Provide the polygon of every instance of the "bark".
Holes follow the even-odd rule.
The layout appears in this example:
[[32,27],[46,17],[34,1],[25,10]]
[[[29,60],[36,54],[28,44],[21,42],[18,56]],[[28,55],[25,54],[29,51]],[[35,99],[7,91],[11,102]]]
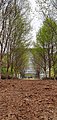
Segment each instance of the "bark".
[[9,63],[9,44],[8,42],[7,53],[7,76],[6,74],[7,78],[8,80],[8,72],[10,64]]
[[2,55],[3,57],[2,53],[3,47],[1,42],[1,48],[0,59],[0,78],[1,80],[1,75],[2,63]]
[[46,55],[44,53],[44,67],[45,77],[47,77],[46,68]]
[[40,66],[38,66],[36,71],[37,75],[37,78],[41,79],[40,78]]
[[13,58],[12,56],[11,65],[11,69],[12,79],[13,77]]
[[50,51],[50,47],[48,43],[48,60],[49,72],[49,78],[51,78],[51,60]]
[[1,78],[1,57],[0,59],[0,80]]

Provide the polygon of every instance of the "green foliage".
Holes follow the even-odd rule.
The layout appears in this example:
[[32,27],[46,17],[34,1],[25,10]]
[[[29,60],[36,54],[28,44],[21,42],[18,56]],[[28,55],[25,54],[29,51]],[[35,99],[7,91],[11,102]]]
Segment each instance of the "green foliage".
[[54,74],[56,74],[56,71],[55,73],[57,66],[56,54],[57,48],[57,42],[55,41],[57,41],[56,37],[57,33],[57,24],[54,22],[56,21],[54,21],[50,18],[47,17],[45,21],[44,21],[42,26],[36,36],[36,42],[34,46],[35,47],[32,51],[32,52],[34,59],[35,66],[36,64],[41,66],[39,67],[44,70],[46,74],[46,70],[49,69],[49,74],[52,75],[50,74],[51,72],[52,67],[54,70]]
[[1,73],[4,74],[6,74],[6,67],[2,67],[1,69]]
[[[30,21],[27,19],[28,17],[27,13],[29,12],[29,6],[28,1],[19,1],[20,3],[21,4],[17,5],[18,1],[14,0],[15,1],[11,2],[5,6],[5,9],[3,9],[3,13],[1,10],[1,19],[3,23],[1,24],[4,25],[0,28],[2,29],[1,32],[1,52],[2,50],[1,55],[2,56],[1,59],[2,57],[1,62],[2,64],[0,65],[2,69],[2,73],[4,74],[6,73],[7,75],[6,76],[16,74],[17,77],[17,73],[19,73],[25,69],[27,65],[28,57],[28,50],[29,44],[30,44],[28,35],[30,30]],[[5,20],[3,15],[5,14],[5,18],[6,18]]]

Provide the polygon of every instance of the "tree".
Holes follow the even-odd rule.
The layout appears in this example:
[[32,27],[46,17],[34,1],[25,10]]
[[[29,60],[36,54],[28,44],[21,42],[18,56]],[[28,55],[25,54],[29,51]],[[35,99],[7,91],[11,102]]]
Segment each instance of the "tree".
[[34,77],[40,78],[40,72],[41,64],[41,60],[39,54],[38,55],[39,52],[38,47],[37,49],[35,45],[34,48],[31,48],[30,51],[32,54],[32,61],[34,68],[36,72],[36,76]]
[[48,17],[47,16],[52,18],[52,19],[56,20],[56,18],[57,10],[56,12],[57,6],[57,1],[55,0],[36,0],[37,7],[38,5],[40,10],[38,11],[43,14],[41,15],[44,15],[44,18]]
[[[10,0],[6,1],[2,0],[0,4],[1,7],[0,12],[1,18],[0,25],[1,23],[0,37],[1,35],[0,40],[0,45],[1,49],[0,58],[1,56],[0,63],[0,68],[2,68],[2,64],[4,55],[6,54],[7,58],[7,66],[6,64],[7,68],[7,75],[8,77],[8,72],[10,67],[11,67],[11,71],[13,70],[14,66],[14,59],[17,53],[17,49],[21,50],[19,51],[18,51],[21,57],[23,54],[21,51],[24,49],[22,48],[23,46],[25,50],[26,48],[26,46],[29,42],[28,38],[29,39],[28,37],[26,40],[26,36],[29,34],[30,26],[30,25],[27,18],[28,15],[27,15],[29,11],[28,1],[24,0],[26,1],[12,0]],[[0,72],[0,79],[1,77],[1,70]],[[15,53],[13,52],[15,51]],[[15,50],[14,49],[15,47]]]
[[[54,77],[55,75],[55,71],[54,67],[56,62],[56,58],[55,60],[54,57],[57,56],[56,53],[57,50],[56,45],[56,41],[57,41],[55,33],[57,30],[57,25],[52,19],[47,17],[43,24],[42,29],[41,27],[38,33],[37,33],[35,46],[36,50],[35,48],[36,52],[35,53],[36,59],[41,68],[44,70],[45,76],[47,76],[47,69],[49,69],[49,77],[51,77],[51,71],[53,67]],[[37,58],[38,55],[38,60]],[[55,29],[52,29],[53,28]]]

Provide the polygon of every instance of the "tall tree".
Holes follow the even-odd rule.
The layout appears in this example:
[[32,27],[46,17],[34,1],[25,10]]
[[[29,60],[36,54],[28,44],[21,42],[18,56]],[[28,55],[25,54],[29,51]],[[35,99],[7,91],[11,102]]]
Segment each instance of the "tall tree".
[[[56,63],[56,59],[53,58],[56,57],[56,50],[57,52],[56,44],[56,40],[57,42],[55,33],[57,30],[57,25],[52,19],[47,17],[43,24],[42,28],[39,29],[41,30],[37,33],[36,40],[35,49],[36,47],[35,51],[36,50],[35,54],[36,54],[37,57],[38,55],[38,63],[44,71],[46,77],[47,73],[46,75],[47,69],[49,69],[49,77],[51,77],[51,71],[53,68],[54,75],[55,77],[55,71],[54,67]],[[54,29],[55,30],[52,29],[53,27]],[[40,62],[39,60],[40,57]]]
[[[2,0],[0,4],[1,7],[0,12],[1,19],[0,17],[1,20],[0,21],[1,26],[0,33],[0,46],[1,50],[0,55],[0,69],[2,68],[2,64],[4,55],[6,54],[7,58],[7,66],[6,64],[7,68],[7,75],[8,73],[9,68],[11,65],[11,71],[13,68],[13,64],[14,66],[13,62],[15,57],[16,56],[14,55],[17,54],[17,50],[18,48],[19,50],[19,46],[21,48],[19,52],[21,53],[21,57],[22,56],[22,52],[21,52],[23,48],[22,47],[26,46],[29,42],[28,39],[30,39],[26,37],[29,33],[30,27],[28,17],[29,10],[28,1],[24,0],[26,1],[12,0],[10,0],[6,1]],[[0,79],[1,77],[1,69],[0,71]],[[14,47],[16,52],[16,53],[15,52],[14,54]],[[24,46],[21,45],[24,44]]]

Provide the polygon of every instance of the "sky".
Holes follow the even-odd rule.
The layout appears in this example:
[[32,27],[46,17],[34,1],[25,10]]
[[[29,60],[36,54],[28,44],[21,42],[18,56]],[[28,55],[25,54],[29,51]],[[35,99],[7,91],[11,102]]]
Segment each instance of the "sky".
[[32,28],[31,33],[32,37],[32,41],[36,41],[36,34],[40,28],[42,24],[43,20],[42,16],[41,16],[38,11],[37,13],[35,9],[37,8],[39,12],[39,8],[36,7],[36,3],[35,0],[28,0],[30,1],[31,9],[32,9],[30,15],[31,13],[30,17],[31,15],[31,19],[32,17],[33,19],[31,23]]

